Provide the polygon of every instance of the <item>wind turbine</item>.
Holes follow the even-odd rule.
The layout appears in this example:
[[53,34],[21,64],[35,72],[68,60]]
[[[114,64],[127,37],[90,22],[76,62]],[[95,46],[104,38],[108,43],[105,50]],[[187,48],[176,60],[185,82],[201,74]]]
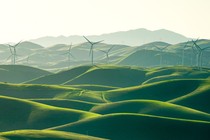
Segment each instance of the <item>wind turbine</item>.
[[68,55],[69,68],[70,66],[71,57],[74,57],[71,52],[72,48],[72,42],[69,46],[69,47],[66,53],[63,53]]
[[[191,46],[193,51],[192,51],[196,57],[196,61],[195,65],[198,69],[199,68],[198,59],[199,61],[198,55],[199,53],[192,40],[193,45]],[[197,42],[199,40],[197,39],[195,42]],[[191,59],[192,67],[193,65],[192,61]],[[193,58],[193,57],[192,56],[192,58]]]
[[158,54],[160,55],[160,67],[162,64],[162,58],[163,52],[168,46],[169,48],[169,45],[165,46],[166,47],[161,48],[155,45],[154,46],[162,53]]
[[197,43],[197,41],[192,40],[193,43],[197,50],[198,54],[197,60],[198,64],[199,70],[202,70],[203,58],[202,60],[203,53],[205,50],[210,49],[210,47],[201,48]]
[[110,47],[107,51],[103,50],[98,50],[100,51],[104,53],[105,53],[107,60],[107,64],[109,61],[109,53],[113,48],[115,46]]
[[8,44],[8,46],[10,50],[11,55],[7,58],[8,60],[11,56],[11,62],[15,65],[16,64],[16,60],[17,54],[16,47],[23,41],[21,41],[16,44],[12,45]]
[[92,42],[84,36],[83,36],[91,46],[90,49],[89,55],[91,55],[91,63],[93,67],[93,55],[94,57],[93,53],[93,49],[94,45],[95,45],[103,41],[103,40],[96,42]]
[[185,49],[189,46],[187,46],[189,42],[190,41],[187,41],[184,46],[183,48],[182,55],[182,66],[184,66],[185,53]]

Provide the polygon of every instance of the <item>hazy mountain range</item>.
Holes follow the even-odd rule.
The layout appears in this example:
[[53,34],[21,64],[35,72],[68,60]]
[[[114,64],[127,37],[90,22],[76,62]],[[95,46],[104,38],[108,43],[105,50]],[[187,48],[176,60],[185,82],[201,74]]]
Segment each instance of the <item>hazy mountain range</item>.
[[[164,29],[163,29],[152,31],[142,28],[138,29],[126,31],[123,31],[105,34],[99,35],[86,36],[91,40],[94,41],[104,40],[104,43],[111,44],[122,44],[132,46],[137,46],[148,43],[156,41],[160,41],[165,42],[172,44],[174,44],[182,42],[189,40],[190,39],[178,33]],[[48,36],[39,38],[30,40],[30,41],[43,46],[47,47],[52,46],[56,44],[69,44],[71,43],[76,44],[85,42],[84,38],[82,36],[74,35],[72,36],[56,36],[58,37]]]

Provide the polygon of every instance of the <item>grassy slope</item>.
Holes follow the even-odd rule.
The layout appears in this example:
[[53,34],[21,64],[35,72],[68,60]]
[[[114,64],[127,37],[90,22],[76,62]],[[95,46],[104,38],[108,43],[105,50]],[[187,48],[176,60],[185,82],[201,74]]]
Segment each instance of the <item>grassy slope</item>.
[[93,107],[99,104],[88,102],[78,100],[62,99],[32,99],[32,101],[33,101],[49,105],[54,106],[65,108],[68,108],[80,110],[88,111]]
[[65,71],[60,72],[55,74],[50,74],[52,75],[44,76],[36,79],[30,80],[32,81],[28,81],[25,83],[32,84],[60,84],[64,83],[77,76],[85,72],[89,69],[90,69],[91,66],[83,66],[79,67],[73,68],[72,69]]
[[51,73],[40,69],[39,69],[27,66],[19,65],[0,65],[0,78],[1,76],[0,81],[2,82],[19,83],[36,78],[41,76],[50,74]]
[[163,81],[149,84],[137,86],[136,87],[117,89],[118,90],[107,91],[105,94],[105,98],[110,101],[120,101],[124,100],[141,99],[147,99],[165,101],[170,100],[184,95],[189,93],[193,91],[197,88],[199,87],[199,86],[202,82],[202,80],[169,80],[167,81]]
[[105,100],[103,95],[105,94],[103,92],[87,91],[81,91],[80,93],[76,94],[64,94],[60,96],[57,96],[57,98],[68,99],[78,100],[87,102],[98,103],[103,103],[107,102],[106,98]]
[[157,55],[155,58],[155,55],[159,52],[152,50],[139,50],[125,57],[121,60],[120,60],[118,64],[123,65],[131,65],[146,66],[154,66],[159,64],[159,58]]
[[75,88],[67,86],[63,86],[47,85],[38,85],[18,84],[8,84],[0,83],[0,95],[8,96],[13,97],[27,99],[69,99],[78,100],[96,103],[101,103],[105,102],[100,93],[93,93],[93,91],[89,91]]
[[[0,95],[31,99],[39,103],[2,96],[0,99],[0,114],[4,114],[0,118],[0,129],[9,130],[27,128],[45,128],[68,124],[60,127],[55,127],[59,130],[63,130],[113,139],[162,139],[178,140],[191,139],[208,139],[208,131],[210,127],[208,122],[205,122],[179,119],[180,118],[209,121],[209,114],[203,112],[210,113],[209,94],[209,80],[199,79],[185,79],[191,76],[195,78],[207,78],[209,71],[207,68],[204,73],[188,68],[175,67],[157,68],[143,70],[136,68],[105,66],[98,66],[102,68],[93,67],[86,72],[73,78],[69,83],[77,81],[79,84],[85,80],[88,85],[74,85],[75,88],[67,86],[31,85],[0,84]],[[149,80],[142,85],[133,87],[116,89],[118,87],[111,87],[106,83],[119,83],[122,87],[127,86],[131,86],[132,78],[137,77],[136,75],[124,83],[120,79],[123,77],[114,77],[109,81],[107,75],[103,78],[104,70],[112,71],[119,76],[127,74],[131,75],[135,70],[137,75],[141,75],[139,80],[143,83],[144,80]],[[92,114],[87,112],[75,110],[76,109],[88,111],[91,107],[93,112],[105,114],[118,112],[123,114],[113,114],[101,116],[95,118],[74,122],[85,116],[97,116],[97,114]],[[95,103],[104,103],[108,100],[117,103],[110,103],[99,106]],[[160,101],[147,101],[138,99],[149,99]],[[94,78],[97,80],[90,83],[93,79],[88,78]],[[137,114],[139,113],[152,114],[150,115]],[[175,73],[179,77],[173,77]],[[167,80],[169,77],[175,79]],[[178,104],[184,106],[178,106],[173,104]],[[49,105],[58,106],[58,107],[47,106]],[[69,121],[74,123],[68,125]],[[91,85],[95,82],[98,85]],[[125,114],[128,113],[137,113],[135,114]],[[87,91],[91,88],[93,91]],[[103,89],[101,92],[97,89]],[[72,109],[64,109],[66,108],[74,108]],[[191,108],[182,107],[186,106]]]
[[128,67],[112,66],[97,66],[99,67],[94,67],[81,75],[63,84],[65,84],[65,85],[89,84],[95,85],[93,84],[100,85],[110,86],[119,87],[124,87],[133,86],[141,84],[144,80],[145,75],[145,71],[140,69]]
[[98,85],[91,85],[85,84],[82,84],[78,85],[71,85],[71,87],[73,87],[87,90],[98,91],[104,91],[111,90],[119,88],[119,87],[108,86]]
[[0,95],[9,96],[13,97],[29,99],[34,98],[55,98],[56,96],[60,96],[64,94],[76,94],[83,90],[70,87],[57,86],[51,85],[37,85],[19,84],[10,84],[0,83]]
[[122,113],[135,113],[148,114],[152,115],[170,117],[175,118],[190,119],[195,120],[199,120],[210,121],[210,114],[205,113],[189,108],[173,104],[165,102],[158,101],[152,100],[130,100],[128,101],[123,101],[111,103],[104,104],[93,107],[90,111],[95,113],[102,114]]
[[200,87],[195,90],[196,91],[190,93],[174,99],[169,101],[169,102],[177,104],[182,105],[200,110],[205,112],[210,113],[210,101],[209,103],[210,95],[210,85],[209,87],[210,83],[210,80],[205,80],[201,85]]
[[[161,52],[160,51],[152,50],[138,50],[123,58],[118,64],[123,65],[132,65],[144,67],[150,67],[159,66],[160,64],[160,56]],[[163,65],[175,65],[182,59],[174,53],[170,52],[166,52],[168,53],[164,53],[162,57],[163,57]]]
[[0,130],[3,131],[18,129],[22,129],[31,128],[41,129],[50,127],[63,124],[77,121],[83,118],[90,117],[99,116],[96,114],[72,109],[68,109],[50,106],[39,103],[34,102],[21,99],[14,98],[2,96],[0,96],[0,126]]
[[175,79],[187,79],[206,78],[210,76],[210,72],[209,70],[201,71],[195,69],[190,67],[186,67],[180,66],[173,67],[169,66],[171,67],[162,67],[152,68],[148,69],[148,71],[146,75],[146,79],[148,79],[144,81],[144,85],[145,84],[156,82],[168,80]]
[[188,139],[192,140],[205,139],[209,139],[210,122],[193,121],[178,119],[174,119],[170,118],[153,116],[149,115],[124,114],[112,114],[110,115],[106,115],[99,117],[94,118],[85,120],[62,126],[53,128],[51,129],[73,132],[91,135],[91,136],[102,137],[110,139],[126,139],[124,140],[133,139],[145,139],[154,140],[152,139],[159,140],[184,140]]
[[4,137],[7,140],[79,140],[105,140],[105,139],[93,137],[85,135],[75,133],[67,132],[58,131],[46,130],[19,130],[17,131],[12,131],[0,133],[0,137],[1,135],[3,140]]

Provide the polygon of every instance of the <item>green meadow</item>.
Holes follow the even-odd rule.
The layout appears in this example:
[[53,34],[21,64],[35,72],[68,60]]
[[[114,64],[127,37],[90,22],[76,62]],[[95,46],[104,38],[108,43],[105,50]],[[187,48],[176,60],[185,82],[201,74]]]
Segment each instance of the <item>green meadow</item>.
[[120,140],[128,140],[132,139],[141,140],[207,140],[210,138],[209,134],[210,126],[210,69],[206,68],[200,70],[194,67],[184,66],[147,67],[132,66],[108,65],[87,66],[80,66],[57,72],[51,72],[27,66],[15,65],[4,65],[0,66],[0,74],[1,78],[0,89],[0,139],[5,140],[88,140],[103,140],[107,139]]

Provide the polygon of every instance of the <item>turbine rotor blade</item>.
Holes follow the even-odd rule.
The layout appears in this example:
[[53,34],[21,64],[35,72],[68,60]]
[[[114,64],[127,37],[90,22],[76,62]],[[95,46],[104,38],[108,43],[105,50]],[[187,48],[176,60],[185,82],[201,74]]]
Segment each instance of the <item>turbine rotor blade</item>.
[[10,55],[6,60],[6,61],[10,59],[13,55]]
[[202,51],[209,49],[210,49],[210,47],[205,47],[207,48],[203,48]]
[[161,50],[161,48],[155,45],[153,46],[155,47],[159,50]]
[[101,41],[91,43],[94,45],[104,41],[105,40],[101,40]]
[[161,48],[162,51],[169,47],[171,45],[168,45],[163,48]]
[[197,49],[194,48],[194,44],[192,47],[193,51],[194,54],[198,54],[198,53]]
[[65,55],[69,53],[70,52],[66,52],[66,53],[59,54],[61,55]]
[[23,40],[19,41],[16,45],[15,43],[14,47],[17,47],[22,41]]
[[192,40],[192,41],[196,48],[200,51],[202,50],[200,46],[197,44],[197,39],[196,41]]
[[70,56],[74,58],[75,58],[74,55],[73,56],[70,52],[69,54]]
[[93,44],[91,41],[84,36],[83,37],[91,44]]
[[107,52],[109,53],[111,50],[112,49],[116,46],[113,46],[110,48],[109,49]]
[[103,50],[98,50],[104,53],[108,53],[107,52]]
[[12,50],[10,45],[9,44],[9,49],[11,54],[13,54]]

